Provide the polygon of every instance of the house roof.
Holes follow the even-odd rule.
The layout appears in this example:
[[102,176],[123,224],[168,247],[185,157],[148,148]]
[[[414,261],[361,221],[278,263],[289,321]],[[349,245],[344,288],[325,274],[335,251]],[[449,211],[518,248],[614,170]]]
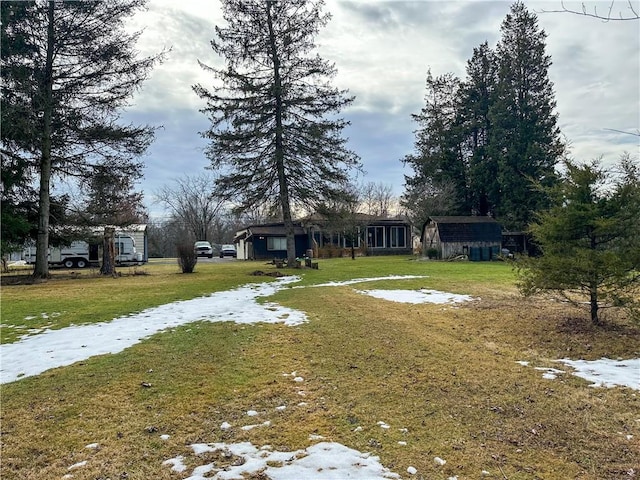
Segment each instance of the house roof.
[[[256,225],[252,225],[247,227],[242,231],[237,232],[234,241],[235,241],[253,236],[286,236],[286,230],[283,223],[272,223],[274,224]],[[294,235],[306,235],[305,231],[301,226],[295,225],[294,228]]]
[[[286,228],[282,225],[260,225],[256,226],[253,226],[248,229],[252,235],[257,235],[286,236]],[[302,227],[298,226],[294,226],[294,235],[302,235],[306,233]]]
[[430,217],[424,227],[435,224],[442,242],[475,242],[480,241],[497,242],[501,242],[502,236],[502,232],[501,225],[494,219],[490,217],[478,216],[436,216]]
[[[286,232],[283,221],[271,223],[249,225],[236,232],[235,241],[257,235],[270,236],[286,236]],[[403,217],[377,217],[365,214],[356,214],[356,221],[368,226],[410,226],[409,221]],[[294,221],[294,235],[303,235],[307,232],[307,228],[316,225],[322,228],[328,222],[326,217],[316,213],[305,218]]]
[[[372,226],[379,225],[409,225],[409,222],[407,218],[398,216],[394,217],[382,217],[361,213],[355,213],[351,215],[351,219],[355,222],[364,225]],[[315,224],[321,225],[330,222],[326,215],[315,213],[302,219],[301,223],[306,225]]]

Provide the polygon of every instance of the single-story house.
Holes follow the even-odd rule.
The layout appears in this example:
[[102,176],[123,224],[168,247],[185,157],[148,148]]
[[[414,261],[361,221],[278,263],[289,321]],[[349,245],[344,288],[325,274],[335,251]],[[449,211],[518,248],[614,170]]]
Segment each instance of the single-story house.
[[[271,260],[276,259],[287,259],[286,231],[284,223],[276,223],[257,225],[250,225],[237,232],[234,239],[236,246],[237,258],[246,260],[253,259],[267,259]],[[294,231],[296,251],[296,257],[301,257],[305,255],[307,249],[309,249],[309,237],[307,231],[298,223],[294,225]]]
[[[295,222],[295,231],[296,257],[303,257],[308,250],[313,250],[315,258],[324,251],[330,249],[349,249],[354,248],[367,255],[409,255],[413,253],[412,228],[407,220],[400,218],[379,218],[358,214],[349,221],[331,222],[317,214]],[[238,258],[247,259],[265,259],[286,258],[286,234],[284,223],[275,223],[249,226],[237,232],[234,240],[237,250]],[[347,230],[354,233],[350,235]]]
[[331,221],[319,215],[307,217],[303,222],[309,231],[312,239],[312,248],[321,249],[327,247],[335,247],[345,249],[354,248],[367,255],[409,255],[413,254],[412,226],[405,218],[399,217],[388,218],[362,214],[353,214],[350,219],[335,220]]
[[423,227],[421,238],[422,238],[423,254],[429,256],[433,255],[443,259],[466,255],[471,261],[491,260],[500,255],[502,244],[502,227],[494,218],[483,216],[434,216],[429,218]]

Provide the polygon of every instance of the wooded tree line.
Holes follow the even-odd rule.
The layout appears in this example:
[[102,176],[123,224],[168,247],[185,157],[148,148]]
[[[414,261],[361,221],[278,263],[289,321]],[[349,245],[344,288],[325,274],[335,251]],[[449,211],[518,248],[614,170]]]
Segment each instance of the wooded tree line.
[[426,81],[425,106],[413,117],[417,125],[414,151],[403,159],[415,173],[406,179],[406,191],[403,203],[420,226],[428,215],[490,215],[497,218],[507,230],[524,230],[531,220],[534,213],[548,206],[548,200],[542,192],[533,188],[534,181],[549,186],[556,181],[555,168],[565,151],[557,123],[553,86],[547,74],[552,60],[545,52],[545,32],[539,28],[536,15],[528,11],[523,3],[516,2],[502,23],[500,40],[494,50],[486,42],[476,47],[467,63],[466,78],[461,79],[450,73],[435,75],[429,70]]

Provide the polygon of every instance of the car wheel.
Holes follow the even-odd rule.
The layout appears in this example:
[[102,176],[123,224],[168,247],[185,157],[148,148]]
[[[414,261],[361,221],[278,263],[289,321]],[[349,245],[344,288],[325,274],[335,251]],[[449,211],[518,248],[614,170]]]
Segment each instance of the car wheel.
[[88,267],[88,262],[84,259],[78,259],[75,263],[77,268],[84,268]]
[[208,258],[211,259],[213,258],[213,255],[208,255]]
[[74,262],[72,259],[66,259],[63,264],[65,268],[73,268],[75,263]]

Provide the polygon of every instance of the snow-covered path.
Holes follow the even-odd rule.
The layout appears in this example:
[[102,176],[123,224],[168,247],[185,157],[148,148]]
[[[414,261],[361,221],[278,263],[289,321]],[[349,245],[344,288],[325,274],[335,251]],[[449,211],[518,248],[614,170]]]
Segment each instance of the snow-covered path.
[[258,298],[271,296],[286,285],[299,281],[299,277],[284,277],[270,283],[250,284],[228,291],[217,292],[205,297],[171,303],[148,309],[132,315],[117,318],[109,322],[74,326],[56,330],[49,329],[11,344],[0,345],[0,383],[8,383],[27,376],[37,375],[51,368],[69,365],[96,355],[119,352],[160,331],[197,321],[232,321],[238,323],[283,323],[289,325],[297,325],[307,320],[305,313],[272,303],[257,303]]

